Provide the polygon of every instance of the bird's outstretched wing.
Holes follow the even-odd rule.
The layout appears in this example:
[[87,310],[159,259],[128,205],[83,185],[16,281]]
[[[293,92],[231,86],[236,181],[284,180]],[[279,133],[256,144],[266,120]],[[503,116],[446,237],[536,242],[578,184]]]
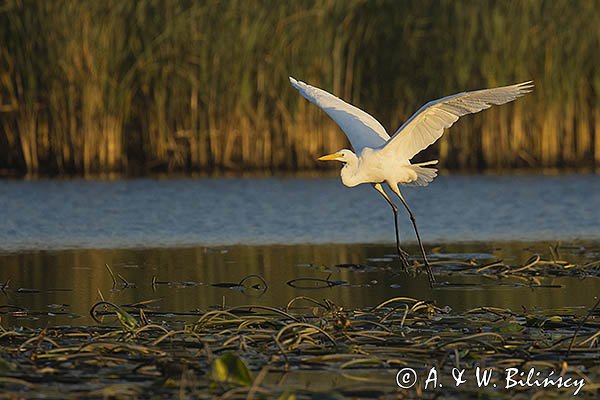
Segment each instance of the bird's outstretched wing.
[[360,153],[364,147],[369,147],[374,148],[382,146],[390,137],[382,126],[377,120],[367,113],[352,105],[325,91],[289,77],[291,84],[307,99],[321,108],[336,122],[345,133],[356,153]]
[[500,105],[514,100],[530,92],[533,87],[533,80],[513,85],[495,88],[460,93],[429,102],[422,107],[396,131],[390,140],[382,147],[382,151],[409,160],[439,139],[442,135],[445,129],[453,125],[461,116],[481,111],[495,105]]

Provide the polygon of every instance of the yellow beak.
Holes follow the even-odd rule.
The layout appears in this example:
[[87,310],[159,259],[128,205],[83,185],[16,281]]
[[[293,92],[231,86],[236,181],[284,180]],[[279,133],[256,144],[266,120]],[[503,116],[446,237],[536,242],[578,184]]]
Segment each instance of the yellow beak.
[[323,161],[330,161],[337,160],[341,155],[338,153],[333,153],[331,154],[325,155],[318,158],[318,160]]

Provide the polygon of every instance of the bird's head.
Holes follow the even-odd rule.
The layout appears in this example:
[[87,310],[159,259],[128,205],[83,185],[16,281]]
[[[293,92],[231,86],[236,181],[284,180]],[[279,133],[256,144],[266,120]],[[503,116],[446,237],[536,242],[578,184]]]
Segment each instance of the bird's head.
[[343,149],[334,153],[322,156],[317,159],[323,161],[339,161],[345,164],[349,163],[357,159],[356,155],[351,151],[347,149]]

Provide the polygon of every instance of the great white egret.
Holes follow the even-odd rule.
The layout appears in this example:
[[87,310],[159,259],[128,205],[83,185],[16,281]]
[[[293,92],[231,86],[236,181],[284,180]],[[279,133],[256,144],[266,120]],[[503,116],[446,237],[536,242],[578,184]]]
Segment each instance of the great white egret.
[[371,115],[325,91],[289,77],[291,84],[307,99],[321,108],[337,123],[347,136],[355,152],[345,149],[317,158],[326,161],[339,161],[344,164],[340,173],[343,184],[348,187],[353,187],[363,183],[369,183],[382,195],[393,209],[397,251],[404,270],[408,267],[407,253],[400,248],[398,225],[398,208],[382,188],[382,183],[386,183],[399,198],[409,214],[415,232],[431,286],[435,280],[422,243],[414,215],[401,193],[397,185],[418,186],[427,186],[437,175],[437,169],[425,167],[437,164],[438,160],[414,164],[410,162],[413,157],[439,139],[446,128],[451,127],[461,116],[481,111],[495,105],[500,105],[514,100],[530,92],[533,87],[532,81],[501,87],[459,93],[429,102],[423,106],[413,115],[390,137],[382,125]]

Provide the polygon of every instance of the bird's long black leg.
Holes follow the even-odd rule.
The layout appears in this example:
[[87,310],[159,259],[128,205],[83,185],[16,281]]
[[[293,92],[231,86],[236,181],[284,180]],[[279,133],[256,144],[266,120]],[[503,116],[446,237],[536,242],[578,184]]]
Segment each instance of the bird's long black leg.
[[393,203],[389,197],[385,192],[382,187],[380,183],[372,184],[372,185],[386,200],[393,210],[394,216],[395,235],[396,239],[396,245],[399,258],[402,268],[406,271],[409,265],[407,258],[409,254],[402,250],[400,246],[399,234],[398,223],[398,210],[397,206]]
[[398,196],[402,202],[408,212],[416,234],[420,248],[421,252],[429,279],[430,287],[433,287],[435,280],[432,270],[427,258],[420,236],[416,223],[416,220],[409,206],[398,189],[394,190],[394,191]]

